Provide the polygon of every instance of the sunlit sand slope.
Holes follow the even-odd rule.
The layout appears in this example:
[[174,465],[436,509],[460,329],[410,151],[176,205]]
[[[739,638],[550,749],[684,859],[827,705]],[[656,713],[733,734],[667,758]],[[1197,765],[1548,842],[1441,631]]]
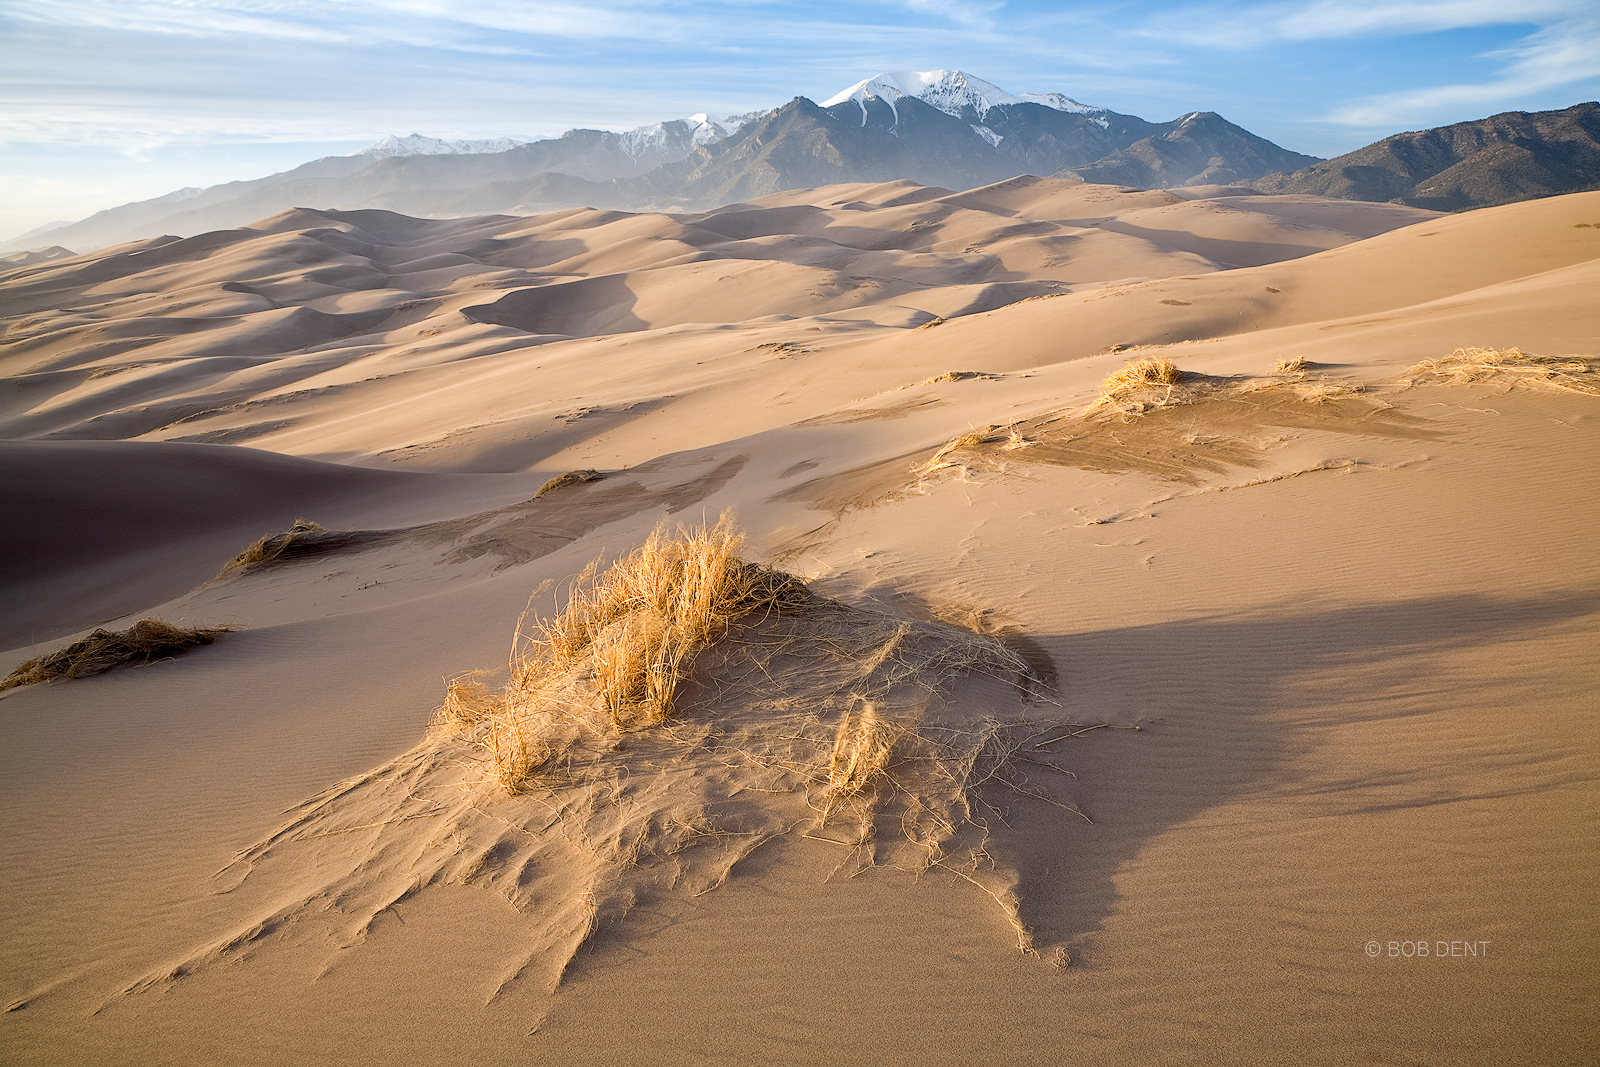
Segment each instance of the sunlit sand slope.
[[[961,194],[897,183],[787,193],[697,217],[579,212],[436,222],[376,213],[290,212],[245,229],[30,266],[6,275],[0,473],[11,520],[0,531],[0,672],[84,635],[149,617],[236,630],[152,665],[10,689],[0,696],[0,884],[9,912],[0,950],[0,1040],[15,1063],[1179,1063],[1590,1063],[1600,1051],[1596,818],[1600,818],[1600,563],[1592,546],[1600,515],[1600,193],[1451,215],[1221,188],[1154,193],[1027,178]],[[647,540],[730,513],[746,540],[701,555]],[[695,631],[696,589],[732,589]]]

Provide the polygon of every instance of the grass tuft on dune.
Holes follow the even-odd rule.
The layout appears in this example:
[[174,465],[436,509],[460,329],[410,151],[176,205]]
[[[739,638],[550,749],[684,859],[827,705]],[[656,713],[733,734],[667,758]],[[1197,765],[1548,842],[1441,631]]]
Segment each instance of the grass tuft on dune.
[[1505,349],[1466,347],[1456,349],[1449,356],[1417,363],[1405,372],[1407,382],[1425,379],[1460,384],[1491,382],[1557,389],[1600,396],[1600,368],[1584,357],[1553,357],[1525,353],[1515,346]]
[[177,626],[156,618],[147,618],[122,631],[96,630],[86,637],[57,650],[21,664],[0,682],[0,691],[59,678],[79,678],[104,673],[121,667],[147,664],[177,655],[192,648],[214,642],[217,636],[232,629],[228,626],[193,628]]
[[618,734],[672,717],[676,694],[695,654],[715,641],[731,622],[756,609],[776,610],[795,604],[803,588],[792,576],[745,562],[735,554],[743,540],[727,515],[713,527],[679,531],[675,537],[659,526],[639,549],[599,573],[597,560],[576,577],[564,610],[555,616],[518,626],[507,684],[498,696],[490,695],[476,672],[451,681],[438,721],[460,727],[488,721],[485,737],[497,778],[506,790],[513,793],[539,768],[560,754],[573,729],[595,729],[591,714],[566,696],[575,673],[585,675],[602,701],[610,730]]
[[1121,399],[1137,391],[1151,387],[1176,385],[1179,381],[1181,372],[1172,361],[1158,356],[1129,362],[1108,376],[1101,384],[1101,402],[1106,403]]
[[570,485],[598,481],[606,477],[598,471],[591,469],[580,469],[566,472],[548,480],[534,494],[535,499],[542,497],[550,493]]
[[241,552],[225,565],[222,573],[233,571],[247,571],[273,562],[293,543],[306,534],[323,532],[324,528],[317,522],[304,518],[297,518],[289,530],[282,533],[264,535]]

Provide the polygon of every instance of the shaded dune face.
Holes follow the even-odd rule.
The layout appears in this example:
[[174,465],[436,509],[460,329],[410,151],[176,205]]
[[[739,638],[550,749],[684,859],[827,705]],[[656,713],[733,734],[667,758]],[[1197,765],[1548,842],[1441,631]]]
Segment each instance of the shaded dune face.
[[[595,211],[421,221],[386,212],[289,211],[248,227],[21,265],[0,275],[0,675],[106,629],[102,643],[151,618],[216,640],[11,687],[0,695],[0,884],[10,907],[0,950],[0,1040],[19,1063],[227,1062],[241,1048],[281,1061],[634,1063],[646,1023],[651,1062],[1109,1063],[1296,1062],[1588,1062],[1595,967],[1572,943],[1593,910],[1596,590],[1594,460],[1600,416],[1600,192],[1453,215],[1228,187],[1151,191],[1023,177],[962,193],[893,181],[796,190],[699,214]],[[1420,941],[1490,943],[1491,956],[1416,960]],[[712,530],[712,551],[663,544]]]

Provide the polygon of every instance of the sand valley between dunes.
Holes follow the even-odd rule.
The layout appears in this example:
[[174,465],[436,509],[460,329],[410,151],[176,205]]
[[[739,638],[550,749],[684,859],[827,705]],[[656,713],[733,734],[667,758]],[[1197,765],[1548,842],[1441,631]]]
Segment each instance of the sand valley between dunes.
[[1455,214],[1216,187],[1157,192],[1025,177],[959,193],[901,182],[789,192],[699,215],[574,211],[429,221],[384,212],[292,210],[237,230],[141,242],[0,273],[1,674],[89,635],[150,619],[226,631],[128,669],[14,686],[0,693],[1,1060],[19,1064],[1359,1064],[1595,1063],[1600,1037],[1600,192]]

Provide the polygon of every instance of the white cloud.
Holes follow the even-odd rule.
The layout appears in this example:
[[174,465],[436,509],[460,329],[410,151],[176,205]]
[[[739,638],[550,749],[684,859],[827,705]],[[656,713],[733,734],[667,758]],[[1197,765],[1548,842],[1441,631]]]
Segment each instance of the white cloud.
[[1594,12],[1593,0],[1400,0],[1316,0],[1310,3],[1282,3],[1199,6],[1176,12],[1170,11],[1146,25],[1143,32],[1149,36],[1213,47],[1250,48],[1278,42],[1332,40],[1366,36],[1397,36],[1492,26],[1523,25],[1545,26],[1587,17]]
[[1416,124],[1419,116],[1437,115],[1466,108],[1497,108],[1535,93],[1600,78],[1600,16],[1559,22],[1532,35],[1517,46],[1488,55],[1508,61],[1498,77],[1487,81],[1453,84],[1375,96],[1338,109],[1328,116],[1329,121],[1355,126],[1389,126],[1397,124]]
[[1366,35],[1391,35],[1432,32],[1460,28],[1510,24],[1539,24],[1579,14],[1590,6],[1573,0],[1516,0],[1515,4],[1499,0],[1425,0],[1421,2],[1383,2],[1379,0],[1320,0],[1314,3],[1281,9],[1266,25],[1271,32],[1286,40],[1314,40]]
[[920,13],[933,15],[957,24],[989,32],[995,27],[991,14],[1003,5],[998,2],[969,2],[965,0],[899,0],[900,4],[907,9]]
[[664,14],[652,4],[609,3],[604,6],[562,2],[519,3],[514,0],[480,0],[455,4],[440,0],[107,0],[21,0],[10,5],[6,13],[15,19],[63,26],[189,37],[243,37],[311,40],[347,44],[369,44],[382,41],[450,50],[510,50],[506,37],[524,36],[593,40],[683,40],[705,24],[687,13]]

